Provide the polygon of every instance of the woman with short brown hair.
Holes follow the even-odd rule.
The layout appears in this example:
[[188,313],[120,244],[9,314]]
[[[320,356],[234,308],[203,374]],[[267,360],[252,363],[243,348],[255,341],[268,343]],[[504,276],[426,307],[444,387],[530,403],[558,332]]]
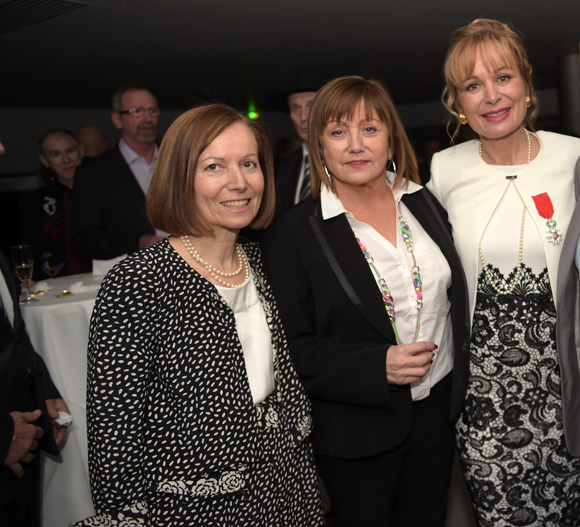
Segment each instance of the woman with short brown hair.
[[428,191],[419,186],[416,160],[390,95],[381,82],[352,76],[335,79],[318,91],[311,108],[308,133],[313,199],[307,199],[277,219],[264,241],[264,256],[274,286],[296,369],[311,399],[315,423],[313,442],[318,468],[332,503],[340,527],[443,526],[454,449],[453,422],[462,406],[467,370],[465,292],[462,270],[440,206]]
[[105,277],[93,314],[90,332],[87,401],[90,478],[97,515],[77,525],[224,526],[273,525],[283,527],[323,526],[324,522],[309,440],[311,428],[310,405],[291,363],[271,289],[265,281],[258,244],[238,239],[239,230],[247,226],[266,227],[274,213],[272,153],[263,129],[226,105],[211,104],[190,110],[173,122],[161,146],[148,198],[151,223],[173,235],[123,260]]
[[201,153],[229,126],[235,123],[243,123],[252,133],[257,143],[259,163],[263,176],[264,188],[260,206],[249,226],[254,229],[263,229],[270,224],[274,216],[275,200],[273,158],[269,139],[262,126],[234,110],[223,105],[216,104],[199,107],[179,117],[163,137],[164,155],[159,155],[156,163],[155,176],[152,180],[147,202],[147,212],[150,219],[160,230],[174,234],[209,234],[208,225],[198,209],[191,206],[195,199],[195,172]]

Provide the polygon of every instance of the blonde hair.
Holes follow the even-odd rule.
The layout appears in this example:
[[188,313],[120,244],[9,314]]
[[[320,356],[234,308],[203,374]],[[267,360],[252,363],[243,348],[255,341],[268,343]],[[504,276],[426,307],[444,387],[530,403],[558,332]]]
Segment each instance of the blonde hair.
[[399,186],[403,180],[419,183],[418,166],[416,157],[393,101],[385,86],[380,81],[356,76],[345,76],[329,82],[317,92],[310,109],[308,129],[308,142],[311,177],[312,197],[316,198],[320,194],[321,183],[334,192],[326,177],[322,149],[322,135],[328,123],[332,121],[339,121],[344,118],[351,119],[359,103],[364,103],[367,119],[374,113],[378,118],[388,128],[392,159],[396,163],[397,171],[394,185]]
[[[468,25],[457,29],[452,35],[447,54],[444,67],[444,72],[446,84],[441,97],[442,102],[449,113],[447,125],[447,130],[452,140],[457,136],[461,124],[459,115],[454,107],[461,87],[474,68],[477,52],[482,49],[482,56],[486,67],[493,71],[497,70],[501,65],[508,65],[519,71],[526,87],[527,94],[530,98],[532,108],[528,117],[528,126],[535,132],[535,123],[540,111],[540,104],[534,88],[531,67],[522,37],[506,24],[492,19],[476,19]],[[494,51],[504,63],[498,65],[494,56]],[[455,130],[450,131],[455,122]]]

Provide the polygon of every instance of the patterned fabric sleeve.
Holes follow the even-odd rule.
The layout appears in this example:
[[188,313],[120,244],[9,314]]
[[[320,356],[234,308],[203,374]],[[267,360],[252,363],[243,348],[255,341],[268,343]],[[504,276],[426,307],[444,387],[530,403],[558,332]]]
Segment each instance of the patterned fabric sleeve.
[[283,403],[285,410],[284,418],[294,438],[297,443],[307,440],[311,434],[313,425],[311,413],[311,405],[304,388],[297,374],[289,354],[289,350],[272,288],[267,282],[262,260],[261,251],[259,245],[255,243],[245,243],[244,248],[250,260],[256,287],[260,296],[267,322],[271,332],[274,345],[274,369],[278,394]]
[[87,421],[89,444],[89,467],[93,499],[97,515],[74,525],[127,527],[148,524],[147,487],[146,468],[144,464],[144,419],[148,398],[148,383],[153,367],[154,337],[157,310],[154,272],[142,261],[133,259],[131,264],[120,263],[106,278],[98,296],[92,319],[89,340],[87,403]]

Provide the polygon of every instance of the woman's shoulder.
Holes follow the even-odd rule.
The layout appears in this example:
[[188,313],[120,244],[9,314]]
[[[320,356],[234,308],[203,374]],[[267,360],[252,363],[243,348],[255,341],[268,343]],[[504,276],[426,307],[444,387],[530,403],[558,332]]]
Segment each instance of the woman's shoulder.
[[568,135],[541,130],[536,132],[536,135],[544,147],[570,148],[571,150],[578,151],[580,150],[580,138]]
[[138,251],[128,256],[113,266],[106,276],[103,284],[114,282],[120,282],[143,281],[143,288],[152,282],[156,283],[160,282],[166,277],[171,275],[175,267],[179,266],[179,261],[174,257],[177,255],[169,243],[169,238],[166,238],[153,245],[144,249]]
[[431,166],[431,177],[426,186],[445,207],[445,198],[450,191],[457,185],[458,178],[458,174],[466,172],[469,173],[475,168],[480,159],[478,149],[479,142],[475,140],[471,140],[460,144],[452,146],[435,154],[432,159]]
[[471,157],[474,153],[478,154],[478,149],[479,141],[475,140],[470,140],[465,142],[452,146],[434,154],[431,162],[444,163],[453,163],[458,161],[462,161],[467,157]]
[[576,137],[552,132],[538,131],[536,135],[541,146],[540,153],[530,168],[534,168],[534,172],[538,170],[553,169],[560,169],[567,173],[573,170],[580,155],[580,138]]
[[239,245],[242,247],[247,257],[251,261],[255,261],[261,257],[261,251],[260,246],[258,241],[242,237],[241,236],[238,240]]

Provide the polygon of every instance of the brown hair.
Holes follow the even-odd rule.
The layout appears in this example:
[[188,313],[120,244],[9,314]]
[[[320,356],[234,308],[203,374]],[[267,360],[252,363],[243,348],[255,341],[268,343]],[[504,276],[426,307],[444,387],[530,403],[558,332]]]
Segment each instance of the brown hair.
[[256,139],[258,147],[258,160],[264,179],[264,190],[259,210],[249,226],[256,229],[266,228],[271,222],[274,215],[275,201],[273,155],[269,140],[262,127],[227,105],[221,104],[207,104],[192,109],[179,116],[169,128],[160,147],[147,199],[147,213],[153,226],[174,235],[190,234],[195,235],[205,235],[213,233],[211,228],[195,207],[194,190],[195,173],[200,155],[226,128],[239,121],[249,127]]
[[[518,70],[525,84],[527,93],[531,100],[532,109],[528,118],[528,126],[535,132],[535,123],[540,111],[540,104],[534,88],[532,70],[524,44],[523,38],[506,24],[492,19],[476,19],[468,25],[456,30],[452,35],[445,62],[444,71],[446,86],[443,91],[441,100],[450,114],[448,119],[447,130],[452,140],[456,137],[461,126],[459,115],[454,108],[459,92],[466,78],[470,75],[474,68],[477,51],[482,49],[486,67],[494,71],[504,64],[497,64],[493,54],[494,50],[498,54],[500,59],[513,68]],[[449,132],[455,122],[454,132]]]
[[311,171],[312,197],[316,198],[320,192],[320,185],[324,184],[334,192],[325,174],[321,140],[324,130],[329,122],[351,119],[359,103],[363,102],[367,118],[375,113],[378,118],[388,129],[393,161],[396,163],[397,171],[394,185],[399,186],[403,179],[419,183],[417,160],[393,101],[385,86],[379,80],[367,79],[357,76],[347,76],[333,80],[320,89],[314,99],[310,111],[308,129],[308,142]]

